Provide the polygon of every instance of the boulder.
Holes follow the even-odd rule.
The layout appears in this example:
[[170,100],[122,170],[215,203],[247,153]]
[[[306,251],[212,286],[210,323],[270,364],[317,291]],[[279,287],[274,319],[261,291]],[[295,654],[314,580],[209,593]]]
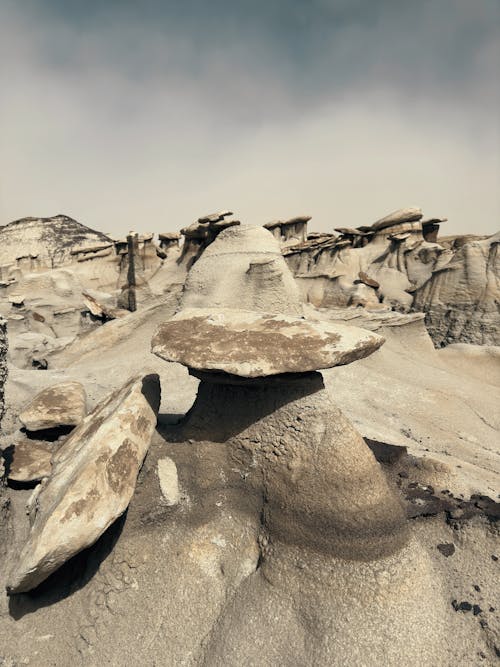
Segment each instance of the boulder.
[[176,361],[198,371],[217,371],[248,378],[262,377],[285,373],[301,373],[349,363],[367,356],[378,349],[385,342],[381,336],[353,327],[323,322],[313,322],[292,316],[265,314],[251,311],[188,309],[182,311],[160,326],[152,342],[152,351],[158,356],[169,361]]
[[25,440],[14,445],[12,449],[12,457],[8,467],[7,476],[9,480],[17,482],[35,482],[51,475],[51,461],[53,453],[56,449],[54,445],[44,442]]
[[65,426],[78,426],[83,420],[86,413],[86,396],[84,387],[78,382],[72,381],[51,386],[38,393],[19,415],[20,420],[28,431],[37,431]]
[[126,509],[134,492],[137,475],[144,459],[155,427],[160,400],[159,379],[157,375],[134,377],[103,401],[72,434],[52,459],[52,474],[37,496],[36,511],[29,536],[8,579],[7,590],[9,594],[28,591],[37,586],[65,562],[83,549],[92,545]]

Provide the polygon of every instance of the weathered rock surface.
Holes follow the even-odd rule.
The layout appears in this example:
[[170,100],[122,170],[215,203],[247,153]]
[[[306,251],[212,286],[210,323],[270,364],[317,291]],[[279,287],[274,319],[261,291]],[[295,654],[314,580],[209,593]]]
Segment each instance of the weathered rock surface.
[[500,233],[485,239],[471,239],[459,246],[452,258],[440,271],[434,270],[429,280],[423,283],[415,294],[414,308],[426,313],[426,325],[435,344],[440,347],[453,343],[470,343],[484,345],[500,345]]
[[51,463],[52,457],[57,448],[53,444],[40,441],[25,440],[15,444],[12,448],[11,460],[8,465],[7,474],[9,480],[20,482],[31,482],[38,481],[46,477],[50,476],[52,468]]
[[65,382],[49,387],[38,393],[19,415],[19,419],[28,431],[37,431],[65,426],[77,426],[82,422],[86,414],[86,394],[83,385],[77,382]]
[[20,219],[0,227],[0,266],[11,263],[21,256],[31,257],[43,263],[48,262],[53,265],[60,263],[69,255],[74,246],[92,246],[112,243],[111,239],[101,232],[88,228],[75,220],[65,215],[57,215],[50,218],[43,218],[29,217]]
[[176,361],[196,370],[222,372],[249,378],[262,377],[284,373],[301,373],[350,363],[374,352],[383,344],[384,339],[378,335],[354,327],[309,321],[292,316],[263,314],[251,311],[186,309],[161,325],[152,342],[152,352],[168,361]]
[[317,307],[326,308],[362,306],[372,311],[384,305],[400,312],[418,311],[426,313],[426,324],[435,345],[440,347],[455,342],[496,345],[500,340],[500,261],[498,253],[499,233],[488,238],[475,236],[437,238],[440,226],[447,218],[433,218],[422,220],[422,212],[417,207],[395,211],[372,225],[356,228],[338,227],[339,236],[329,235],[309,235],[305,242],[288,245],[282,241],[282,250],[300,288],[303,299]]
[[2,418],[4,413],[5,407],[4,403],[5,385],[7,377],[7,353],[8,349],[7,330],[7,323],[4,318],[0,317],[0,426],[1,428]]
[[71,557],[95,542],[103,533],[126,509],[134,491],[137,475],[146,454],[155,426],[160,397],[158,376],[132,378],[125,386],[115,392],[96,408],[72,434],[53,458],[51,476],[38,495],[32,527],[27,541],[15,564],[7,585],[8,592],[12,594],[30,590],[35,587]]
[[298,315],[302,315],[302,305],[298,289],[283,258],[279,245],[270,232],[260,227],[238,226],[223,231],[211,245],[206,249],[201,257],[191,269],[186,280],[182,301],[182,308],[200,307],[231,308]]

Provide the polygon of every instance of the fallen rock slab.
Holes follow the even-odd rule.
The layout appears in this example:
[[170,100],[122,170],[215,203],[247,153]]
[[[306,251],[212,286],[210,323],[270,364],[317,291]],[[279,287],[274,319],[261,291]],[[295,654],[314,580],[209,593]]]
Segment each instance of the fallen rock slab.
[[20,420],[28,431],[37,431],[66,426],[77,426],[82,422],[86,414],[86,396],[84,387],[81,383],[73,381],[71,382],[64,382],[47,388],[38,393],[19,415]]
[[52,468],[51,463],[52,456],[56,449],[54,445],[43,442],[26,440],[16,444],[12,448],[11,459],[8,465],[8,471],[7,476],[10,481],[21,482],[35,482],[49,476]]
[[160,326],[152,342],[152,352],[165,360],[178,362],[198,371],[216,371],[249,378],[263,377],[285,373],[300,373],[347,364],[367,356],[378,349],[385,341],[381,336],[358,328],[325,322],[309,321],[297,317],[227,309],[213,310],[196,308],[183,310]]
[[134,492],[137,476],[149,446],[152,434],[155,428],[160,399],[159,379],[157,375],[133,377],[119,390],[113,393],[96,408],[71,435],[52,459],[52,474],[37,496],[36,508],[29,537],[8,580],[7,589],[8,594],[26,592],[37,586],[65,562],[83,549],[92,545],[126,509]]

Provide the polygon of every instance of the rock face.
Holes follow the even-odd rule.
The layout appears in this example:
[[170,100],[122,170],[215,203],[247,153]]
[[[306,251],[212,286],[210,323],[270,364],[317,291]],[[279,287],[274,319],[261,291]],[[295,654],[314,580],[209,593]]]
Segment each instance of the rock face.
[[292,316],[261,314],[253,311],[185,309],[160,327],[152,342],[152,352],[168,361],[176,361],[196,370],[222,372],[248,378],[264,377],[284,373],[302,373],[349,363],[373,353],[383,344],[384,339],[378,335],[354,327],[307,321]]
[[37,394],[19,415],[19,419],[28,431],[37,431],[65,426],[77,426],[82,422],[86,414],[86,396],[84,387],[78,382],[64,382],[47,388]]
[[7,377],[7,353],[8,349],[7,334],[7,323],[4,318],[0,317],[0,428],[4,411],[4,388]]
[[103,233],[91,229],[64,215],[57,215],[50,218],[27,217],[0,227],[0,266],[12,263],[17,258],[24,256],[31,257],[39,263],[48,263],[49,266],[62,263],[64,258],[69,256],[74,246],[93,246],[112,243],[111,239]]
[[451,261],[438,271],[434,271],[431,277],[416,291],[414,308],[426,313],[426,325],[435,344],[440,347],[457,342],[485,345],[500,345],[500,253],[498,249],[500,242],[500,233],[485,239],[471,239],[458,246]]
[[317,307],[328,308],[363,306],[371,310],[388,308],[405,313],[413,310],[426,313],[426,323],[436,347],[456,342],[498,345],[500,326],[500,262],[497,249],[500,238],[498,234],[488,238],[466,237],[449,240],[438,240],[439,227],[447,218],[433,218],[422,220],[422,211],[418,208],[407,208],[391,213],[371,225],[357,228],[337,227],[338,235],[309,235],[306,241],[292,245],[282,242],[284,256],[298,283],[304,300]]
[[230,308],[298,315],[302,315],[302,305],[298,289],[283,258],[279,245],[270,232],[260,227],[235,226],[222,232],[191,269],[186,280],[182,302],[182,308]]
[[155,427],[160,395],[158,376],[147,376],[133,379],[98,406],[71,435],[54,457],[52,474],[38,495],[30,534],[9,578],[7,589],[10,594],[24,592],[34,588],[71,557],[96,541],[104,532],[126,509],[134,491],[137,475],[145,456]]

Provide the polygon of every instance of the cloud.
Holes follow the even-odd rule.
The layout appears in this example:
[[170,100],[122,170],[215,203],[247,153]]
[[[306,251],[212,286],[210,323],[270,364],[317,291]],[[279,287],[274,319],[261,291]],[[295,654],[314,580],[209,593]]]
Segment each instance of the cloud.
[[499,56],[497,2],[482,0],[473,6],[463,0],[418,3],[347,1],[241,3],[91,2],[26,1],[23,6],[6,3],[0,34],[4,102],[0,110],[0,219],[3,224],[21,216],[66,213],[87,224],[119,236],[132,228],[142,232],[176,230],[208,211],[231,207],[244,222],[258,223],[302,213],[313,214],[312,228],[327,231],[340,224],[366,224],[400,206],[421,205],[427,215],[448,215],[448,233],[491,233],[499,227],[500,146],[495,62]]

